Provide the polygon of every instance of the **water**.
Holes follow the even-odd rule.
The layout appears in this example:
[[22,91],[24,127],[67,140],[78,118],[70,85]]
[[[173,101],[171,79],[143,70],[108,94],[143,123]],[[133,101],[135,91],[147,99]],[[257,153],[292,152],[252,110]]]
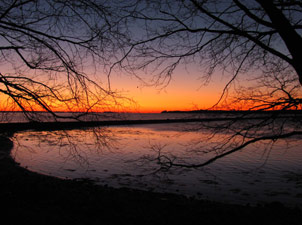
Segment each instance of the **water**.
[[[171,119],[176,119],[199,118],[204,118],[209,115],[202,114],[180,113],[122,113],[91,113],[79,118],[80,120],[85,121],[99,121],[122,120],[151,120],[151,119],[155,120],[164,119],[162,120]],[[76,120],[68,117],[75,117],[81,113],[66,113],[62,112],[56,113],[58,116],[62,116],[67,118],[54,118],[51,114],[44,112],[40,112],[31,114],[31,117],[37,121],[50,122],[58,121],[63,122],[76,121]],[[22,112],[0,112],[0,123],[25,123],[29,121]],[[215,117],[216,115],[211,116]]]
[[[64,131],[28,131],[16,133],[14,137],[15,145],[11,153],[15,160],[27,169],[41,173],[62,178],[89,178],[100,184],[115,187],[125,187],[164,192],[178,193],[199,198],[231,203],[250,204],[278,201],[291,206],[297,205],[302,207],[302,155],[301,146],[302,142],[298,136],[290,139],[290,147],[287,141],[279,141],[271,148],[267,149],[265,142],[255,144],[204,167],[197,169],[171,168],[167,171],[162,171],[156,160],[159,153],[179,163],[197,163],[205,161],[214,155],[201,153],[207,148],[212,147],[210,143],[206,145],[199,140],[205,140],[211,132],[205,129],[193,129],[199,125],[194,123],[176,123],[174,124],[138,125],[128,126],[116,126]],[[221,134],[217,134],[214,141],[226,137]]]

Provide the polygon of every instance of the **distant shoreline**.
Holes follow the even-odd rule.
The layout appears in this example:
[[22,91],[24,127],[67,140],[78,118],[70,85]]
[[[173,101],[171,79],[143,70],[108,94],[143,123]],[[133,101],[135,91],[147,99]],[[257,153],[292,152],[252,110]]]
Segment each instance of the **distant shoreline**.
[[[261,110],[211,110],[204,109],[206,110],[164,110],[156,112],[137,112],[133,111],[126,112],[128,111],[122,112],[109,111],[99,112],[91,112],[71,111],[52,111],[55,113],[59,113],[90,114],[141,114],[152,114],[171,113],[187,113],[191,114],[192,113],[231,113],[235,114],[239,113],[243,113],[247,114],[256,113],[266,114],[275,113],[281,114],[294,113],[302,114],[302,110]],[[22,111],[18,111],[2,110],[0,113],[25,113]],[[26,113],[48,113],[50,112],[42,111],[34,111],[32,112],[30,111]]]
[[267,111],[251,110],[195,110],[185,111],[177,110],[169,111],[165,110],[160,113],[181,113],[198,114],[202,114],[200,113],[207,114],[219,114],[223,113],[236,114],[294,114],[302,114],[302,110],[271,110]]

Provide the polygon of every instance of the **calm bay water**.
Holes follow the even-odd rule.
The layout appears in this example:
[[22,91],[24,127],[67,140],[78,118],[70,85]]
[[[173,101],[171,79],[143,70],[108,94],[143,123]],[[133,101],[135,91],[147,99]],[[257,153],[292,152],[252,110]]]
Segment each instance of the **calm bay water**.
[[[151,119],[155,120],[164,119],[162,120],[171,119],[177,119],[198,118],[202,118],[209,117],[209,114],[205,115],[203,114],[181,113],[123,113],[91,113],[79,118],[83,121],[99,121],[122,120],[151,120]],[[53,122],[58,121],[62,122],[73,121],[77,121],[68,117],[72,116],[76,116],[80,113],[57,113],[58,116],[63,116],[67,118],[58,118],[54,119],[52,115],[48,113],[42,112],[40,113],[34,113],[30,116],[35,119],[39,121],[48,122]],[[0,112],[0,123],[25,123],[29,121],[22,112]],[[218,115],[215,114],[211,116],[215,118]]]
[[[302,142],[297,136],[291,139],[292,143],[289,147],[287,141],[278,141],[272,148],[265,151],[265,143],[255,144],[241,151],[228,156],[200,169],[189,169],[173,168],[165,172],[156,170],[160,169],[155,159],[160,152],[178,162],[199,163],[210,157],[201,153],[205,146],[197,141],[206,138],[209,133],[206,129],[194,130],[197,124],[191,123],[176,123],[172,124],[141,125],[102,127],[78,130],[60,131],[28,131],[16,133],[14,137],[15,147],[11,153],[15,160],[28,169],[37,172],[63,178],[89,178],[99,184],[117,187],[125,187],[164,192],[178,193],[199,198],[227,202],[245,204],[249,203],[254,204],[264,202],[280,201],[285,204],[302,206],[302,155],[301,146]],[[154,116],[163,118],[166,114],[158,114]],[[148,114],[143,116],[150,118],[155,115]],[[179,115],[174,114],[180,118],[188,115],[183,114]]]

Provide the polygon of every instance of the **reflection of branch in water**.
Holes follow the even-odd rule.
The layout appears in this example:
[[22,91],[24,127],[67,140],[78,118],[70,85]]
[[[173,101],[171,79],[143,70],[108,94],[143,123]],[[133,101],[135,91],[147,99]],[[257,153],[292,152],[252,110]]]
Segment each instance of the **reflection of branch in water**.
[[87,130],[85,131],[88,131],[92,133],[94,137],[94,144],[95,148],[98,152],[109,151],[115,151],[119,149],[119,139],[115,133],[110,129],[103,127],[95,127]]
[[181,143],[180,145],[186,148],[184,155],[186,154],[190,155],[188,160],[184,160],[183,156],[179,157],[164,151],[165,145],[150,144],[149,148],[156,154],[150,155],[144,155],[141,159],[159,166],[155,171],[166,171],[173,167],[186,168],[201,168],[227,156],[244,149],[257,143],[262,145],[257,148],[263,151],[262,159],[264,160],[262,166],[265,165],[269,157],[273,147],[278,140],[283,140],[286,142],[286,146],[289,147],[290,143],[294,143],[298,140],[294,137],[302,134],[302,130],[297,127],[298,122],[294,123],[297,118],[287,118],[271,116],[261,119],[240,120],[248,115],[245,112],[240,118],[225,122],[212,122],[196,124],[196,129],[192,126],[188,132],[200,132],[200,136],[197,138],[193,138],[187,143]]
[[16,136],[10,137],[11,142],[12,141],[13,141],[15,150],[14,153],[14,155],[12,155],[13,152],[11,152],[11,154],[12,158],[15,159],[19,148],[26,149],[26,151],[31,153],[34,154],[36,153],[35,149],[29,146],[23,145],[22,142],[19,137],[15,135]]
[[142,159],[149,160],[150,162],[156,160],[157,164],[161,167],[153,172],[154,174],[160,171],[163,172],[167,171],[170,169],[170,165],[173,164],[173,163],[176,158],[177,157],[172,154],[170,154],[164,153],[164,148],[168,145],[166,144],[153,143],[148,143],[150,144],[149,148],[154,152],[157,154],[155,155],[157,156],[153,157],[149,155],[144,156]]
[[[141,171],[143,171],[143,175],[140,174],[140,177],[152,181],[156,180],[157,183],[160,184],[157,188],[167,188],[172,187],[175,183],[175,176],[179,177],[181,174],[186,175],[189,173],[194,171],[194,168],[189,168],[173,167],[173,165],[176,161],[179,162],[185,157],[182,155],[176,155],[171,153],[171,148],[169,149],[167,144],[156,142],[149,140],[149,145],[144,147],[152,153],[146,154],[136,159],[132,160],[128,160],[125,162],[130,163],[136,167]],[[218,180],[223,183],[228,183],[224,178],[219,177],[205,168],[197,168],[205,177],[210,177],[209,180],[205,179],[201,182],[206,182],[214,180]]]
[[[235,147],[225,151],[220,154],[218,154],[214,157],[211,158],[206,161],[199,163],[194,164],[192,163],[179,163],[175,162],[174,163],[175,159],[171,160],[170,161],[168,156],[163,157],[160,153],[156,159],[158,164],[159,164],[164,168],[178,167],[189,168],[197,168],[206,166],[216,161],[217,160],[236,152],[243,149],[248,146],[252,144],[256,143],[260,141],[270,140],[271,141],[276,141],[276,140],[288,138],[297,135],[302,135],[302,131],[294,131],[287,133],[278,135],[274,135],[264,136],[253,138],[245,141],[239,145]],[[160,160],[165,157],[165,160]]]
[[[93,128],[77,130],[69,130],[47,131],[31,131],[18,134],[14,136],[14,141],[16,144],[16,155],[19,147],[28,151],[34,152],[43,147],[44,149],[47,148],[47,152],[53,151],[53,148],[57,148],[61,157],[65,162],[72,161],[81,166],[89,166],[88,154],[87,151],[92,151],[100,155],[109,151],[111,152],[118,149],[118,139],[112,130],[102,127],[97,127]],[[28,138],[24,139],[25,137],[29,137],[32,146],[25,145],[27,144],[23,142],[28,140]]]
[[[151,143],[150,139],[149,141],[149,145],[143,147],[152,153],[148,154],[144,154],[138,158],[124,161],[125,163],[129,163],[133,165],[141,170],[145,170],[146,174],[143,175],[155,175],[159,172],[169,171],[168,170],[168,168],[165,168],[165,163],[162,162],[167,161],[173,161],[174,157],[176,160],[176,156],[168,152],[163,153],[164,149],[168,144],[155,143]],[[156,165],[160,165],[160,166],[159,170]],[[153,155],[155,154],[156,156]]]
[[[86,152],[80,147],[79,146],[78,142],[79,142],[78,138],[72,135],[71,136],[69,131],[63,131],[59,134],[61,135],[58,137],[61,142],[59,146],[60,146],[60,156],[63,157],[65,162],[71,161],[75,161],[78,164],[82,166],[87,165],[85,166],[89,166],[89,161],[88,161]],[[61,155],[61,147],[63,147],[63,152]]]

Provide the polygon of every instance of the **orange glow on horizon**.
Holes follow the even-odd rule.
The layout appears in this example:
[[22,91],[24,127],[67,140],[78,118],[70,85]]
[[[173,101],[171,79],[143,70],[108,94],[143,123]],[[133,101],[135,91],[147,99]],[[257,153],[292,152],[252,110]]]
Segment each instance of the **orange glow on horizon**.
[[[194,67],[191,72],[179,69],[175,71],[169,84],[165,88],[151,86],[151,87],[142,85],[139,80],[130,76],[113,74],[110,78],[110,85],[112,89],[117,91],[126,100],[118,99],[118,104],[114,105],[110,103],[115,102],[113,101],[104,102],[104,104],[90,109],[89,112],[120,112],[143,113],[159,113],[163,111],[181,111],[204,110],[211,108],[219,99],[226,82],[227,77],[222,79],[222,77],[217,74],[215,79],[206,86],[202,86],[202,82],[198,79],[202,74]],[[56,112],[85,112],[87,111],[85,107],[70,103],[71,107],[69,109],[61,103],[52,101],[46,103],[50,105],[50,109]],[[23,111],[12,102],[8,103],[6,101],[7,97],[0,96],[0,111]],[[40,106],[33,104],[25,107],[26,110],[31,111],[47,111]],[[100,80],[103,76],[95,74]],[[134,102],[130,102],[126,99],[132,99]]]

